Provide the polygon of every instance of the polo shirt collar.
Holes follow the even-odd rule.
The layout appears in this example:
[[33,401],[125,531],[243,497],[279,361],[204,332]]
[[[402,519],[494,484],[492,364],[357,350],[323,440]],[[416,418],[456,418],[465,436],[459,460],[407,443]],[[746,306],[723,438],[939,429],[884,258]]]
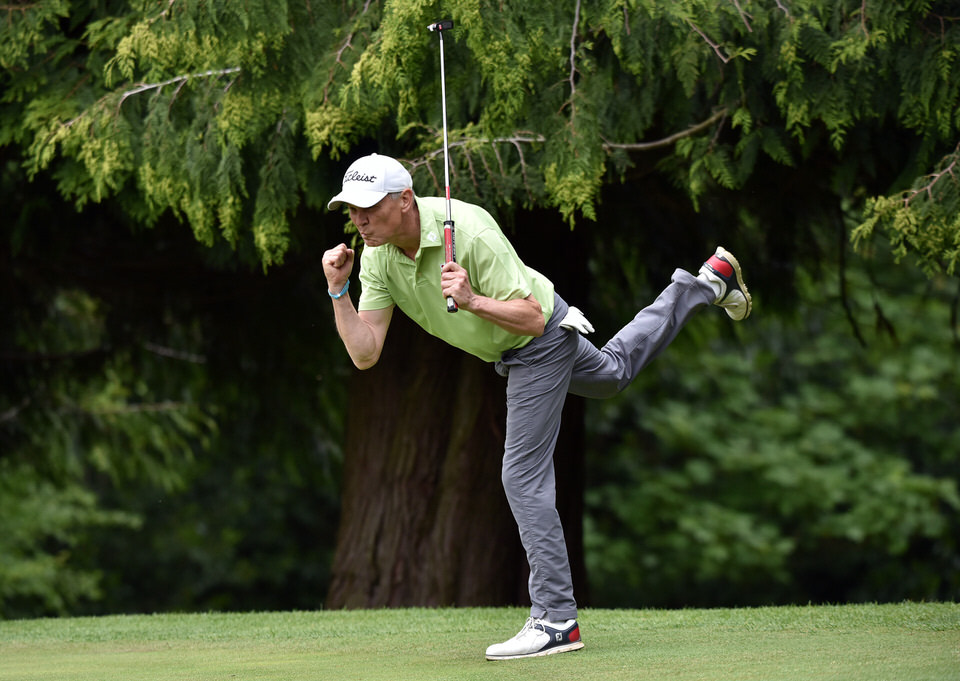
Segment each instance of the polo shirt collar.
[[420,248],[438,247],[443,245],[443,241],[442,224],[435,213],[424,206],[417,197],[418,213],[419,211],[421,233]]

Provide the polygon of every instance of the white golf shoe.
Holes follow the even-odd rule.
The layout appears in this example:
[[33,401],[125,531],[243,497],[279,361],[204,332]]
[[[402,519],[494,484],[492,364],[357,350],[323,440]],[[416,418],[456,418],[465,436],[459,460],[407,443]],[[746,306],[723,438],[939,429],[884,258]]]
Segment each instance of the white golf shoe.
[[734,255],[722,247],[718,247],[715,253],[703,265],[699,271],[699,277],[711,283],[718,292],[714,304],[724,308],[730,318],[736,321],[744,320],[749,316],[752,309],[752,299],[743,281],[740,266]]
[[505,660],[529,657],[535,657],[576,650],[584,647],[580,634],[578,623],[574,618],[560,624],[554,623],[541,619],[530,617],[518,634],[507,641],[489,646],[486,651],[486,660]]

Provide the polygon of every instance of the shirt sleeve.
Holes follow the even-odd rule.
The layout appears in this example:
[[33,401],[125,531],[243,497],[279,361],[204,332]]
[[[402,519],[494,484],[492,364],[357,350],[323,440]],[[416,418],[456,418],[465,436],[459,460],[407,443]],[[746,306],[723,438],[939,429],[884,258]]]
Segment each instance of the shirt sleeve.
[[472,237],[464,250],[462,264],[468,271],[472,284],[477,292],[485,296],[503,301],[526,298],[533,292],[533,283],[528,269],[522,262],[507,238],[498,228],[482,230]]
[[377,310],[392,307],[395,302],[381,274],[379,259],[374,256],[373,249],[365,248],[361,253],[359,278],[361,285],[361,293],[358,304],[358,310]]

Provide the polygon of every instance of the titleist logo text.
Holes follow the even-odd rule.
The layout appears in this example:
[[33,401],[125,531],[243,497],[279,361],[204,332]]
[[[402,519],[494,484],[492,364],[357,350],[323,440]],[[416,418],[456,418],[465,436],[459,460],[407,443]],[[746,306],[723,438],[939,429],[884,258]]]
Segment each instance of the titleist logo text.
[[363,174],[357,171],[349,171],[345,176],[343,182],[361,182],[374,183],[378,180],[376,176]]

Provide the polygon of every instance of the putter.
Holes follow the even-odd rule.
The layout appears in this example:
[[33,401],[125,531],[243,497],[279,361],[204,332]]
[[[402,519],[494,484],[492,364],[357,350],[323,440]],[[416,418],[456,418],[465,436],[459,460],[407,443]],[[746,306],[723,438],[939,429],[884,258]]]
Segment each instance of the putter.
[[[448,144],[446,107],[443,32],[453,28],[453,21],[448,19],[439,21],[428,26],[429,31],[439,33],[439,43],[441,84],[443,142],[444,174],[446,201],[446,219],[444,223],[444,234],[445,262],[456,262],[455,243],[455,229],[452,217],[451,196],[449,173]],[[448,312],[457,312],[458,306],[452,296],[447,296],[446,303]]]

